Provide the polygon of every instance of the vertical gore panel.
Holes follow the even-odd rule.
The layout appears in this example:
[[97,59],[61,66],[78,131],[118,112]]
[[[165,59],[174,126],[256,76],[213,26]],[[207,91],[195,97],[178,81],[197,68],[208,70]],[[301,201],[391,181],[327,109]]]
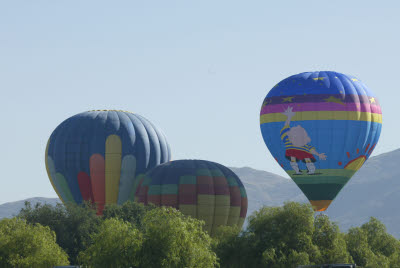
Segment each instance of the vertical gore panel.
[[236,206],[240,207],[241,205],[241,195],[240,188],[237,186],[232,186],[234,187],[230,187],[230,198],[231,196],[230,203],[231,201],[230,205],[232,206]]
[[200,220],[204,220],[205,222],[205,230],[206,230],[211,234],[213,219],[214,221],[215,201],[215,195],[208,195],[198,194],[197,199],[197,211],[198,219]]
[[84,172],[79,172],[77,176],[78,182],[78,183],[83,200],[88,201],[93,201],[93,197],[91,183],[89,175]]
[[199,219],[205,221],[205,229],[211,234],[215,211],[215,201],[214,188],[214,184],[211,171],[210,171],[205,163],[202,162],[198,163],[194,163],[195,166],[200,166],[204,165],[204,168],[197,167],[197,172],[196,170],[197,178],[197,201],[198,207],[197,214]]
[[216,195],[230,195],[229,190],[229,186],[226,178],[225,177],[215,176],[213,177],[214,185],[214,190]]
[[118,203],[118,204],[122,204],[129,199],[129,196],[134,185],[136,169],[136,158],[132,155],[126,155],[122,160],[121,172],[121,176],[119,184]]
[[240,215],[241,207],[241,194],[240,190],[238,186],[231,186],[230,189],[230,211],[229,215],[228,222],[227,224],[230,226],[237,224]]
[[147,185],[142,185],[139,190],[138,197],[138,202],[142,203],[147,205],[148,203],[148,197],[147,192],[149,188],[149,186]]
[[61,187],[56,179],[56,173],[53,159],[49,156],[45,158],[47,159],[46,163],[46,169],[52,185],[59,197],[63,202],[66,202],[66,197],[64,192],[63,194]]
[[48,152],[50,140],[50,138],[49,138],[46,146],[45,155],[45,165],[47,173],[54,190],[55,190],[59,198],[62,200],[61,196],[52,178],[49,168],[49,162],[48,164],[49,159],[53,162],[52,164],[54,170],[54,163],[51,158],[52,157],[48,156]]
[[105,161],[102,155],[98,154],[93,154],[90,158],[90,173],[92,189],[94,201],[96,204],[98,208],[98,212],[101,213],[104,207],[105,203]]
[[179,194],[178,198],[179,202],[179,210],[184,214],[190,216],[194,218],[197,218],[197,180],[196,176],[192,175],[182,175],[179,179],[179,188],[178,192]]
[[180,184],[179,187],[179,203],[183,205],[196,205],[197,203],[197,198],[196,185],[192,184]]
[[109,135],[106,140],[105,161],[105,184],[106,204],[116,203],[118,199],[118,190],[121,172],[121,162],[122,146],[120,138],[116,135]]
[[211,234],[215,234],[217,228],[222,225],[226,225],[228,220],[230,209],[230,196],[228,195],[215,195],[215,205],[214,218],[212,230]]
[[69,202],[76,203],[74,198],[70,190],[67,182],[64,176],[60,173],[56,173],[55,176],[55,178],[58,182],[61,188],[63,193],[65,193],[65,197],[67,202]]
[[213,180],[212,176],[197,176],[197,193],[200,194],[210,194],[214,195],[215,193]]
[[135,178],[134,186],[131,192],[129,200],[137,202],[139,202],[139,193],[141,189],[143,181],[144,181],[144,175],[140,176]]
[[248,201],[247,197],[242,197],[241,206],[240,217],[244,219],[246,217],[248,205]]
[[[227,225],[231,226],[236,225],[238,225],[241,209],[240,205],[239,207],[235,206],[231,206],[230,208],[229,217],[227,223]],[[238,226],[241,227],[241,225]]]

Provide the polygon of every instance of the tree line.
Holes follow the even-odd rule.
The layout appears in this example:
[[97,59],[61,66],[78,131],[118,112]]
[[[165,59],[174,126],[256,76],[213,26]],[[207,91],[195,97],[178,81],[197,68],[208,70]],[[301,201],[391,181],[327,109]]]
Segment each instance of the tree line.
[[338,225],[323,214],[315,215],[310,205],[290,202],[281,207],[264,207],[249,216],[246,228],[242,230],[234,227],[220,227],[214,237],[210,237],[203,229],[204,222],[186,216],[172,208],[148,206],[132,202],[127,202],[121,206],[113,205],[107,206],[102,216],[97,216],[91,204],[76,205],[71,204],[52,206],[45,204],[37,204],[33,207],[28,202],[15,218],[0,220],[0,267],[49,267],[72,264],[88,267],[198,267],[261,267],[282,268],[295,267],[299,265],[333,263],[355,263],[360,267],[368,268],[377,267],[400,268],[400,241],[387,233],[386,228],[379,220],[372,218],[360,227],[354,227],[344,233],[340,231]]

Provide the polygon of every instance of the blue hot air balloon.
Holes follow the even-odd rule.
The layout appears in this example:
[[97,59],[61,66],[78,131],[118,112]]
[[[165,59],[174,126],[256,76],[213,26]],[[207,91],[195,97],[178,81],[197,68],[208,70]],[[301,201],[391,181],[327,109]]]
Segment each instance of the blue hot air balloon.
[[327,71],[325,72],[309,72],[297,74],[287,78],[275,85],[264,99],[260,114],[260,122],[262,135],[265,142],[272,155],[308,198],[316,211],[325,211],[332,201],[357,170],[361,167],[371,154],[377,143],[380,135],[382,123],[382,113],[377,97],[356,77],[334,72]]
[[52,132],[47,145],[45,158],[47,171],[51,182],[60,199],[64,202],[82,203],[83,199],[97,203],[99,214],[103,210],[104,205],[115,203],[121,204],[128,200],[134,200],[133,184],[137,176],[162,163],[169,161],[171,156],[170,149],[164,134],[145,118],[139,115],[128,112],[111,110],[99,110],[80,113],[65,120]]

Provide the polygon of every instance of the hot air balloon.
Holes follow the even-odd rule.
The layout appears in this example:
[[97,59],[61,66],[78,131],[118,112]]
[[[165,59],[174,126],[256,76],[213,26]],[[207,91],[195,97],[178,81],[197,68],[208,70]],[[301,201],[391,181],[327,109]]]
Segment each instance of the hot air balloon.
[[137,176],[162,163],[169,161],[171,156],[170,149],[164,134],[142,116],[128,112],[112,110],[98,110],[80,113],[65,120],[52,133],[47,144],[45,158],[48,175],[51,182],[60,199],[65,202],[81,203],[85,200],[93,202],[97,205],[99,215],[106,204],[116,203],[121,204],[128,200],[133,200],[134,196],[132,192],[133,184]]
[[381,109],[377,98],[358,78],[335,72],[328,71],[324,72],[306,72],[291,76],[283,80],[274,86],[263,101],[260,114],[260,125],[263,138],[271,154],[298,186],[309,200],[315,211],[324,211],[354,174],[365,162],[370,156],[378,141],[381,132],[382,118]]
[[247,212],[247,197],[245,189],[242,183],[236,174],[225,166],[213,162],[202,160],[177,160],[162,164],[152,169],[139,179],[135,187],[135,201],[146,204],[151,203],[160,206],[168,206],[173,207],[181,211],[182,213],[205,221],[205,228],[210,234],[214,234],[217,227],[224,225],[234,226],[232,225],[242,226]]

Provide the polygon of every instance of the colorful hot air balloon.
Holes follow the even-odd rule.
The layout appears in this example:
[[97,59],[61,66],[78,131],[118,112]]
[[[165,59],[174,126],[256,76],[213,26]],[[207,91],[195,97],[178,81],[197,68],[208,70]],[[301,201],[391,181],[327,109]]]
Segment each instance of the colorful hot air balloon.
[[154,167],[170,160],[170,149],[164,134],[142,116],[128,112],[111,110],[99,110],[81,113],[71,117],[60,124],[52,133],[47,144],[45,157],[47,172],[53,187],[62,201],[67,202],[82,203],[83,200],[89,200],[97,204],[99,214],[103,209],[105,204],[117,203],[121,204],[128,200],[133,200],[134,196],[132,192],[133,183],[137,175],[142,174]]
[[260,120],[262,136],[271,154],[304,193],[316,211],[325,211],[342,188],[370,156],[380,136],[382,120],[381,108],[375,95],[358,79],[352,76],[334,72],[307,72],[295,75],[283,80],[273,87],[264,100],[260,114]]
[[223,225],[233,225],[242,226],[247,212],[247,197],[245,189],[242,183],[236,174],[225,166],[213,162],[201,160],[178,160],[162,164],[148,171],[137,183],[135,197],[135,201],[146,204],[151,203],[160,206],[170,206],[180,210],[182,213],[205,221],[205,228],[210,234],[214,234],[217,227]]

